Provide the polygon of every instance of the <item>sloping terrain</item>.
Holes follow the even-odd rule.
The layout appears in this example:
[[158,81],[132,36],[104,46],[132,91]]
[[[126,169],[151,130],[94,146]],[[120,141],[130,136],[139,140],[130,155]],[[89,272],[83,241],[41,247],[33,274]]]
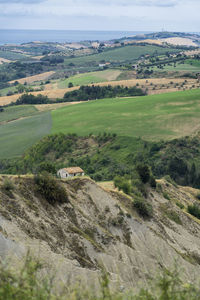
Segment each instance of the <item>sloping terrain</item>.
[[[153,217],[149,219],[142,219],[133,207],[133,199],[118,192],[105,190],[87,178],[78,178],[60,182],[67,192],[68,200],[63,203],[50,204],[37,190],[32,177],[1,176],[0,183],[0,242],[0,256],[4,258],[10,254],[20,260],[28,249],[35,256],[46,262],[46,267],[51,266],[51,270],[59,281],[67,283],[74,282],[79,279],[88,286],[91,285],[98,286],[98,279],[101,274],[100,270],[104,267],[109,274],[113,287],[122,286],[126,288],[144,286],[151,277],[159,270],[173,267],[175,262],[181,269],[183,278],[192,281],[200,277],[200,224],[198,220],[187,213],[185,209],[181,209],[177,204],[187,206],[195,201],[196,190],[177,187],[163,180],[159,182],[159,187],[157,191],[149,189],[146,201],[153,206]],[[168,200],[164,195],[168,192]],[[5,180],[9,180],[9,185]],[[8,185],[13,187],[8,189]]]
[[[130,87],[137,86],[147,91],[148,94],[160,94],[174,92],[180,90],[193,89],[199,87],[199,83],[198,79],[194,79],[176,78],[177,79],[169,78],[153,78],[149,79],[137,79],[123,80],[109,81],[94,83],[95,86],[106,86],[110,85],[115,86],[121,85],[120,86]],[[73,82],[76,86],[69,88],[64,88],[67,84],[68,81],[59,82],[59,81],[52,84],[45,84],[45,91],[36,91],[30,93],[36,96],[40,94],[48,97],[53,100],[63,98],[65,93],[75,90],[79,89],[81,87],[75,84],[84,84],[93,85],[88,83],[92,82],[92,78],[87,76],[85,77],[79,75],[79,82],[73,81],[73,77],[77,79],[75,76],[70,78],[68,82]],[[17,100],[22,94],[15,94],[10,96],[4,96],[0,97],[0,105],[6,105],[12,102],[16,102]],[[189,66],[191,67],[196,69],[196,66]]]

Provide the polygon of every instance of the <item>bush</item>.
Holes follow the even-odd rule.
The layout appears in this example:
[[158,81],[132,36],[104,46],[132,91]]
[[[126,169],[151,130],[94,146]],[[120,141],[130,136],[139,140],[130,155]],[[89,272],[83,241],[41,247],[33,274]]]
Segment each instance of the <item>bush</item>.
[[72,82],[69,82],[68,87],[68,88],[72,88],[74,86]]
[[153,215],[153,209],[151,204],[146,201],[146,200],[142,198],[137,198],[139,199],[134,200],[133,207],[136,208],[137,212],[143,217],[152,217]]
[[37,191],[51,204],[55,204],[56,202],[61,203],[67,202],[68,201],[68,197],[66,192],[64,188],[59,183],[55,178],[46,172],[43,173],[34,177],[34,181],[37,187]]
[[166,191],[163,192],[163,197],[168,200],[170,200],[170,197]]
[[6,178],[3,183],[2,188],[3,190],[7,192],[12,192],[10,191],[14,190],[14,185],[10,179],[8,178]]
[[156,189],[156,185],[157,186],[155,178],[152,176],[150,178],[150,182],[149,182],[151,187],[154,189]]
[[200,219],[200,207],[196,204],[192,205],[189,205],[188,208],[188,212],[192,215],[199,219]]
[[142,164],[138,164],[136,168],[137,171],[140,178],[143,183],[147,183],[149,181],[150,177],[150,170],[148,165]]
[[184,209],[184,205],[180,202],[177,201],[176,204],[180,209]]
[[171,210],[167,210],[165,213],[167,217],[176,223],[180,225],[182,225],[182,222],[179,216],[176,212]]
[[114,183],[115,187],[116,187],[120,190],[121,190],[126,194],[130,195],[131,193],[131,185],[129,181],[130,180],[128,180],[125,178],[118,176],[117,175],[114,179]]

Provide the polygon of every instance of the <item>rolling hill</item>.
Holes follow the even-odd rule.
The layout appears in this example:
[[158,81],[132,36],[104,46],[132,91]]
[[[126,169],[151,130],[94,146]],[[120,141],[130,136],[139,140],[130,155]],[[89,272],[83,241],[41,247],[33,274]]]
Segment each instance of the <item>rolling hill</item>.
[[[124,98],[106,99],[88,102],[59,108],[52,111],[42,112],[36,111],[28,106],[20,110],[19,107],[7,108],[1,115],[1,121],[5,123],[0,127],[0,158],[6,158],[20,155],[29,147],[45,135],[52,133],[75,133],[83,136],[91,133],[96,134],[103,132],[117,133],[119,136],[140,137],[146,140],[157,141],[161,139],[168,140],[175,138],[192,134],[200,130],[199,119],[200,105],[199,107],[200,94],[200,90],[195,90],[172,93],[131,98]],[[13,121],[16,109],[18,120]],[[48,105],[46,109],[50,109]]]

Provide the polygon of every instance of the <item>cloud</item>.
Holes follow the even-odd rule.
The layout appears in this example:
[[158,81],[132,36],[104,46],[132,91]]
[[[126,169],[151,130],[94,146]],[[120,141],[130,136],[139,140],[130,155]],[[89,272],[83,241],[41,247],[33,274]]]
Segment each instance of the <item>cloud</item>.
[[0,3],[7,4],[9,5],[13,3],[17,3],[20,4],[18,3],[27,4],[31,4],[44,2],[46,0],[9,0],[9,2],[8,4],[8,0],[0,0]]
[[176,5],[179,0],[161,0],[163,1],[157,0],[109,0],[111,1],[103,0],[77,0],[73,1],[69,0],[64,1],[38,0],[9,0],[9,3],[8,2],[8,0],[0,0],[0,4],[1,3],[9,4],[16,3],[28,4],[41,3],[43,2],[50,3],[54,2],[56,6],[56,3],[62,2],[64,6],[71,5],[71,4],[76,5],[100,5],[98,6],[105,5],[126,6],[165,6],[172,6]]
[[[129,28],[130,31],[137,26],[137,30],[146,30],[151,30],[157,28],[159,30],[164,27],[172,29],[181,31],[181,28],[187,28],[182,30],[198,31],[200,24],[199,14],[200,6],[200,0],[0,0],[0,27],[11,26],[10,19],[15,28],[17,26],[28,28],[26,26],[46,28],[58,28],[58,23],[60,28],[93,29],[111,29]],[[192,30],[188,28],[193,28]]]

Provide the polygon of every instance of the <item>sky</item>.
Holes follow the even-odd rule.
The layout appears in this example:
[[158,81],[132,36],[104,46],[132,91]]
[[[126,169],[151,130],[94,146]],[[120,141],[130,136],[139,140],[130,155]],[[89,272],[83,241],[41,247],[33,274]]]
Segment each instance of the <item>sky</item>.
[[200,7],[200,0],[0,0],[0,29],[41,29],[86,30],[105,30],[136,31],[159,31],[163,30],[170,31],[200,32],[200,19],[199,15]]

